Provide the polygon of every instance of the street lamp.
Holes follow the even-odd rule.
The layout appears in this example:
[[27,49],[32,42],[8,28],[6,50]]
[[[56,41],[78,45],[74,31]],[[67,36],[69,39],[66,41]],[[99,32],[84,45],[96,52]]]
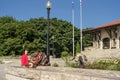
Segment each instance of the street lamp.
[[49,46],[49,36],[50,24],[50,16],[49,18],[50,14],[51,4],[49,0],[46,5],[47,13],[47,54],[48,64],[50,64],[49,55],[50,57]]

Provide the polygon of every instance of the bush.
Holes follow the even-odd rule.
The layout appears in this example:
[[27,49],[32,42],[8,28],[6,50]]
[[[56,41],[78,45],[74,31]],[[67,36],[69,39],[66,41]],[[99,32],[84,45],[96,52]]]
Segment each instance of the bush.
[[61,55],[63,60],[65,60],[66,64],[68,61],[68,57],[69,55],[67,51],[63,51]]
[[67,62],[66,66],[68,67],[77,68],[78,68],[78,63],[73,63]]
[[120,60],[99,60],[97,61],[96,61],[91,64],[89,63],[85,64],[86,68],[95,69],[109,70],[120,70],[120,66],[119,68],[120,64]]
[[64,57],[68,57],[68,52],[67,51],[63,51],[61,56]]
[[59,67],[60,66],[56,63],[55,63],[51,66],[55,67]]
[[91,69],[105,69],[106,67],[106,65],[104,63],[102,64],[95,62],[94,61],[91,65],[90,63],[85,64],[85,67]]
[[107,67],[107,70],[118,70],[118,66],[116,65],[111,65]]

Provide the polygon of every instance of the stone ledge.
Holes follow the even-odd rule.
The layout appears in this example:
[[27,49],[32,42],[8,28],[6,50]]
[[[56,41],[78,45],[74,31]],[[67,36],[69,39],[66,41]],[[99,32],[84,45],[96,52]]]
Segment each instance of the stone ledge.
[[[24,78],[33,80],[34,79],[38,79],[39,80],[40,77],[39,76],[41,73],[41,71],[38,71],[34,68],[25,68],[14,66],[10,67],[6,67],[5,70],[6,74],[13,75],[15,76]],[[13,80],[14,80],[14,79],[13,78]]]
[[[28,79],[33,80],[81,80],[79,79],[86,80],[120,80],[120,71],[112,71],[100,70],[86,69],[82,69],[78,68],[80,69],[76,68],[78,69],[73,68],[69,68],[57,67],[53,67],[41,66],[35,69],[33,68],[25,68],[17,67],[13,66],[15,67],[6,67],[5,69],[7,75],[6,74],[6,76],[7,80],[10,76],[11,74],[11,76],[13,75],[17,77]],[[8,74],[9,74],[9,76],[7,76]],[[10,79],[13,80],[15,79]]]
[[9,74],[7,74],[5,75],[7,80],[30,80],[32,79],[28,79],[17,76]]

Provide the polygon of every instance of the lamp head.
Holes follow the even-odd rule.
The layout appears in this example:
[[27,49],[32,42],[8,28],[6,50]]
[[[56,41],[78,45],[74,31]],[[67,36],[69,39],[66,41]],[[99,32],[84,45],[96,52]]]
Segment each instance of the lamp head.
[[51,8],[51,2],[49,0],[46,5],[46,8],[49,9]]

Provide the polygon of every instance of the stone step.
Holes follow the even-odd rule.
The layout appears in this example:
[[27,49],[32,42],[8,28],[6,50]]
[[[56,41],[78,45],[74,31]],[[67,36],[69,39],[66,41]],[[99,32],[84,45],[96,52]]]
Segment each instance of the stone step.
[[86,56],[88,60],[92,60],[101,59],[120,59],[120,49],[106,49],[100,50],[102,49],[98,49],[94,50],[88,50],[90,51],[86,50],[88,51],[83,51],[82,54]]

